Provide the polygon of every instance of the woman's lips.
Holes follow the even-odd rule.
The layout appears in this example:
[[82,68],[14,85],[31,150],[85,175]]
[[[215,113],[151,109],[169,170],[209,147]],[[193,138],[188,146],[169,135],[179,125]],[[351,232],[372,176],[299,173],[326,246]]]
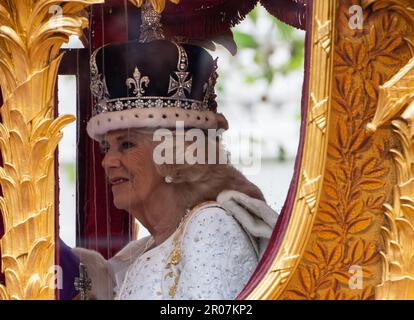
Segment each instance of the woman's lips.
[[116,186],[121,185],[129,181],[128,179],[124,178],[113,178],[115,179],[111,179],[110,182],[112,186]]

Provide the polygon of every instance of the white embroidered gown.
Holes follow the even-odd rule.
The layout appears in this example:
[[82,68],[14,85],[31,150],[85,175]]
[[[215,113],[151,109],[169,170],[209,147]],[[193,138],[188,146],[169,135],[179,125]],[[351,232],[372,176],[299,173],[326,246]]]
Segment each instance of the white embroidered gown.
[[200,207],[191,215],[181,236],[181,261],[175,265],[169,264],[169,258],[174,247],[175,233],[160,245],[140,255],[123,272],[114,270],[117,280],[117,285],[115,299],[125,300],[130,299],[136,300],[147,299],[192,299],[196,300],[221,299],[234,299],[243,288],[256,268],[258,261],[257,255],[249,238],[237,221],[222,208],[215,205],[208,204]]

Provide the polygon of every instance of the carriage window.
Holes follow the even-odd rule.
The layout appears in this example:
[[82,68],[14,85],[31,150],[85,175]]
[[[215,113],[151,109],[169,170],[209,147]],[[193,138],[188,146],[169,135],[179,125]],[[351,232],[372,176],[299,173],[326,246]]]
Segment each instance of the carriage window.
[[[264,8],[259,6],[241,23],[232,30],[238,49],[237,55],[233,56],[222,45],[210,54],[218,58],[218,71],[217,98],[219,109],[227,118],[231,126],[224,136],[225,148],[230,152],[232,164],[261,189],[268,204],[279,213],[283,206],[292,178],[300,131],[301,94],[304,76],[304,45],[305,31],[288,26],[274,18]],[[148,236],[149,232],[138,222],[138,239]]]
[[[77,150],[76,139],[76,124],[75,122],[62,129],[63,137],[59,145],[59,185],[60,189],[59,196],[59,214],[60,236],[67,245],[72,246],[76,246],[76,168],[76,154]],[[66,114],[72,114],[76,115],[76,99],[77,95],[76,84],[76,77],[73,75],[60,75],[58,78],[58,107],[59,115]]]
[[218,105],[229,120],[230,128],[225,135],[232,158],[232,162],[254,183],[261,189],[269,205],[279,212],[284,203],[292,176],[299,138],[300,126],[301,93],[303,81],[304,40],[305,32],[286,25],[272,17],[263,7],[258,6],[242,23],[233,29],[234,36],[238,49],[237,56],[232,56],[221,46],[218,51],[220,72],[218,86],[221,90],[218,94]]

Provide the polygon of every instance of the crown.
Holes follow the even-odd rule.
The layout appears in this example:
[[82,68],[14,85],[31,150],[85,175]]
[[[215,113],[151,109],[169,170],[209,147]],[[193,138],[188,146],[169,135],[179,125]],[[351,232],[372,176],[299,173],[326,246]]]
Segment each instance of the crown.
[[130,76],[122,84],[133,93],[125,97],[112,98],[107,86],[105,76],[100,73],[97,65],[96,58],[99,49],[92,54],[90,60],[91,82],[90,88],[94,98],[95,106],[93,115],[109,112],[127,110],[134,108],[172,108],[170,107],[182,108],[186,110],[211,111],[215,111],[217,106],[216,101],[215,87],[218,76],[217,71],[217,58],[213,63],[212,71],[208,79],[203,86],[203,91],[204,95],[202,100],[192,99],[190,97],[193,85],[193,76],[188,70],[189,59],[186,50],[179,43],[171,42],[178,48],[178,57],[176,69],[173,73],[169,75],[169,82],[167,96],[146,96],[146,90],[152,81],[157,81],[160,79],[152,79],[147,75],[142,74],[138,66],[135,66]]
[[166,40],[163,34],[161,22],[161,15],[157,13],[147,1],[141,9],[142,21],[140,39],[121,44],[110,44],[97,49],[92,54],[90,60],[90,70],[91,82],[90,87],[94,102],[93,115],[87,126],[88,134],[95,139],[111,130],[135,127],[176,127],[177,121],[183,122],[185,127],[195,127],[205,129],[228,129],[227,121],[223,115],[217,113],[215,87],[218,76],[217,71],[217,61],[204,48],[171,40]]

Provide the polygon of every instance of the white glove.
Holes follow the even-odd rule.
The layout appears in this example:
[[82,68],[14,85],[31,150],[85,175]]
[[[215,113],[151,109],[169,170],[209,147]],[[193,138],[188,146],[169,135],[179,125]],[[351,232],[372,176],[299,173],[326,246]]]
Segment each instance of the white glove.
[[72,248],[72,252],[79,257],[81,263],[85,265],[87,270],[88,276],[91,280],[92,284],[92,299],[104,300],[108,300],[113,299],[113,291],[115,284],[114,276],[110,267],[107,260],[99,253],[95,251],[82,248]]
[[121,284],[128,268],[137,257],[142,254],[150,237],[146,237],[139,240],[132,241],[113,257],[107,261],[100,253],[92,250],[81,248],[72,248],[72,252],[79,257],[81,263],[85,265],[87,269],[88,276],[91,280],[92,284],[92,298],[99,300],[110,300],[114,298],[114,289]]
[[237,191],[227,190],[220,193],[217,198],[217,202],[238,221],[249,234],[256,239],[258,246],[254,249],[258,250],[259,259],[262,256],[266,248],[278,218],[278,214],[270,207],[264,201],[250,197]]

